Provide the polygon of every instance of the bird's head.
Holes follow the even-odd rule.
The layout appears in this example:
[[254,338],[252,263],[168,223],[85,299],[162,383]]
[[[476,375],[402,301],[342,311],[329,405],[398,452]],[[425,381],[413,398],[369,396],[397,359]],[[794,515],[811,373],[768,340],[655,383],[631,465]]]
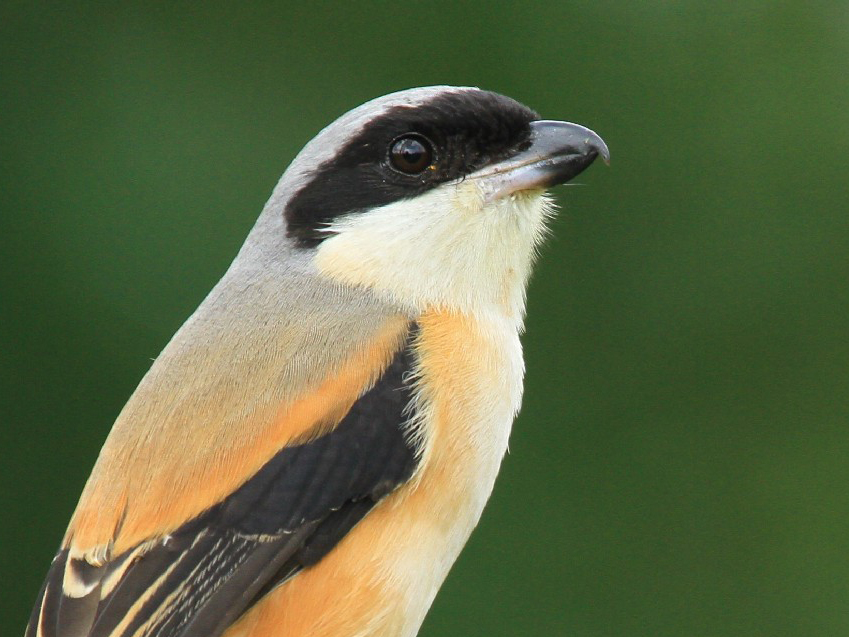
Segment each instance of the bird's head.
[[608,160],[608,148],[597,134],[577,124],[539,119],[538,113],[505,96],[475,88],[430,87],[401,91],[371,101],[342,116],[313,139],[290,165],[269,203],[277,216],[282,208],[283,228],[292,249],[307,254],[321,274],[346,285],[362,286],[405,307],[419,310],[436,307],[465,312],[500,312],[521,322],[524,311],[524,292],[534,255],[553,207],[545,188],[571,180],[600,156]]

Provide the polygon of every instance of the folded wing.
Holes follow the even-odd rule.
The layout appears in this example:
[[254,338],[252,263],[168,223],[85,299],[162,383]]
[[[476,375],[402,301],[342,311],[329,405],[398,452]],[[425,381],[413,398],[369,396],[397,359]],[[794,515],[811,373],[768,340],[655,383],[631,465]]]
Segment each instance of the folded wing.
[[61,550],[52,564],[26,633],[27,637],[217,637],[272,588],[320,560],[385,496],[409,479],[416,468],[417,454],[407,423],[411,392],[409,379],[414,366],[411,329],[405,344],[394,356],[375,384],[359,397],[334,428],[317,429],[314,436],[304,436],[279,450],[263,467],[228,496],[165,535],[151,537],[99,563],[89,557],[76,557],[72,547]]

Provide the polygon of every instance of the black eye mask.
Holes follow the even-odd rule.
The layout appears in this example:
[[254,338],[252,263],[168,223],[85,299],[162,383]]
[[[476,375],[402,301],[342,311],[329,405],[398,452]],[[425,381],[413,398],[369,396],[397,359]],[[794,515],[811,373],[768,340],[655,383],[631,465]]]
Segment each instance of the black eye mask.
[[530,122],[540,119],[537,113],[507,97],[488,91],[468,90],[444,94],[417,106],[395,106],[372,120],[336,154],[317,168],[310,179],[289,201],[286,208],[287,234],[304,247],[313,247],[329,236],[323,229],[340,216],[385,205],[403,199],[417,196],[441,184],[457,180],[491,163],[503,160],[529,146]]

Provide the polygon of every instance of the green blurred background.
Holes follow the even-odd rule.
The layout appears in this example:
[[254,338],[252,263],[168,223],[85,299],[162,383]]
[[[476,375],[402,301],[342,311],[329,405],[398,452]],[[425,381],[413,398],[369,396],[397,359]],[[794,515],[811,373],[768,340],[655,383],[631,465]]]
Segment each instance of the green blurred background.
[[181,3],[177,6],[5,1],[0,9],[0,395],[2,492],[0,634],[21,635],[33,599],[110,424],[156,354],[225,270],[285,166],[305,142],[339,114],[369,98],[402,88],[438,83],[477,85],[511,95],[549,117],[578,121],[600,132],[613,150],[610,170],[599,165],[556,194],[563,208],[529,290],[526,399],[494,497],[424,624],[423,636],[849,636],[849,5],[845,2],[631,2],[455,3]]

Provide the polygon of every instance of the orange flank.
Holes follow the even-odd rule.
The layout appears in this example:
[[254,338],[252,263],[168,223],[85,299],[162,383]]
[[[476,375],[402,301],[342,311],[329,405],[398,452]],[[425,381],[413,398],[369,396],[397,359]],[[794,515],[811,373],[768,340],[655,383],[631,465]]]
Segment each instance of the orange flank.
[[500,459],[504,447],[490,443],[493,422],[512,419],[517,404],[516,389],[510,386],[512,369],[491,330],[463,314],[432,311],[418,319],[419,332],[414,345],[418,360],[415,378],[414,420],[423,458],[413,478],[385,498],[320,561],[269,592],[221,637],[337,637],[344,635],[379,637],[415,633],[450,567],[478,518],[494,481],[495,469],[488,471],[483,466],[497,466],[489,456]]

